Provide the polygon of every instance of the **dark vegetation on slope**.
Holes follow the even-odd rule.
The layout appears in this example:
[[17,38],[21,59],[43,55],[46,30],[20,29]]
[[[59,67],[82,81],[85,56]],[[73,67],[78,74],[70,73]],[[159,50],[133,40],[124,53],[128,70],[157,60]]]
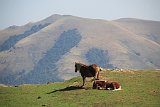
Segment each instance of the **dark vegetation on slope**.
[[97,64],[102,67],[107,68],[105,67],[110,68],[114,68],[114,66],[113,65],[109,63],[109,59],[108,52],[107,50],[102,50],[97,48],[93,48],[89,50],[86,55],[86,59],[90,62],[88,63],[93,63]]
[[0,47],[0,52],[3,51],[9,50],[12,46],[14,49],[14,46],[17,42],[26,37],[30,35],[39,31],[50,24],[51,23],[47,23],[43,25],[41,24],[32,26],[32,28],[31,29],[26,31],[22,34],[12,36],[7,39]]
[[153,33],[147,35],[147,37],[151,40],[152,40],[157,43],[160,44],[160,39],[158,38],[159,36],[155,34],[151,34]]
[[52,48],[46,52],[45,56],[40,60],[39,60],[38,64],[34,67],[34,70],[30,72],[26,75],[23,76],[15,81],[14,84],[31,83],[46,83],[50,81],[64,81],[56,77],[58,72],[54,72],[58,70],[57,69],[55,63],[65,54],[72,48],[78,44],[81,39],[81,35],[79,33],[77,29],[71,29],[73,30],[64,31],[60,36]]

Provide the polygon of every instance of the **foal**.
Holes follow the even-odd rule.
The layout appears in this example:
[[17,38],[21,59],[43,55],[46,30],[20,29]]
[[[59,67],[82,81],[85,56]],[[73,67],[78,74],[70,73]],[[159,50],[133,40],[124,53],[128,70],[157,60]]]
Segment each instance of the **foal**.
[[121,90],[121,86],[119,82],[113,81],[99,80],[95,80],[93,84],[93,87],[91,88],[96,89],[98,88],[99,89],[114,90]]

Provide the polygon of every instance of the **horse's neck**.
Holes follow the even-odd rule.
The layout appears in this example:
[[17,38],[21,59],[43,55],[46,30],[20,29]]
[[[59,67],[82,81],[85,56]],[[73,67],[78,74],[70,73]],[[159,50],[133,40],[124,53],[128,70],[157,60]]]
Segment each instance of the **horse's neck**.
[[82,66],[81,64],[77,64],[77,70],[79,70],[79,72]]
[[81,63],[78,63],[77,68],[79,71],[81,68],[82,67],[86,67],[86,65]]
[[89,67],[87,65],[80,63],[81,67],[83,66],[84,67]]

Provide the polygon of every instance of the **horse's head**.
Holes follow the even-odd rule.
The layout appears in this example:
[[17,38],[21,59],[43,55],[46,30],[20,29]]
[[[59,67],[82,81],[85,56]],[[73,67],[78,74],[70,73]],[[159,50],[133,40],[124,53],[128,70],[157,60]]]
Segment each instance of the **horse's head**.
[[79,69],[80,71],[81,65],[82,64],[75,62],[75,63],[75,71],[76,73]]

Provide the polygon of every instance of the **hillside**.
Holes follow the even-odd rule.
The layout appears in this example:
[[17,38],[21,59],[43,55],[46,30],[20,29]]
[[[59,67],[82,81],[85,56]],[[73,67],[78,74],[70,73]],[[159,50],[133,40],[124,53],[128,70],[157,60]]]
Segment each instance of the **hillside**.
[[[153,71],[149,70],[145,71],[134,71],[128,70],[130,71],[105,71],[101,72],[101,76],[102,76],[110,80],[112,80],[120,82],[122,87],[122,90],[117,91],[92,89],[92,84],[91,82],[87,82],[85,87],[84,89],[80,89],[76,88],[77,85],[81,85],[82,81],[81,77],[76,77],[71,79],[64,82],[57,82],[49,84],[28,84],[17,86],[8,87],[4,86],[0,86],[0,103],[1,107],[38,107],[42,106],[51,107],[103,107],[114,106],[112,107],[119,106],[124,106],[128,107],[129,106],[133,107],[137,106],[144,107],[158,107],[160,104],[159,100],[160,98],[160,72],[155,70]],[[88,81],[90,80],[89,78]]]
[[110,21],[98,19],[91,19],[83,18],[67,15],[53,15],[38,22],[33,23],[29,23],[23,26],[12,26],[0,31],[0,84],[10,84],[39,83],[46,83],[50,81],[61,81],[66,80],[78,75],[74,71],[74,62],[77,61],[87,64],[95,63],[104,68],[114,68],[137,69],[160,69],[160,29],[160,22],[156,21],[150,21],[137,19],[127,18]]

